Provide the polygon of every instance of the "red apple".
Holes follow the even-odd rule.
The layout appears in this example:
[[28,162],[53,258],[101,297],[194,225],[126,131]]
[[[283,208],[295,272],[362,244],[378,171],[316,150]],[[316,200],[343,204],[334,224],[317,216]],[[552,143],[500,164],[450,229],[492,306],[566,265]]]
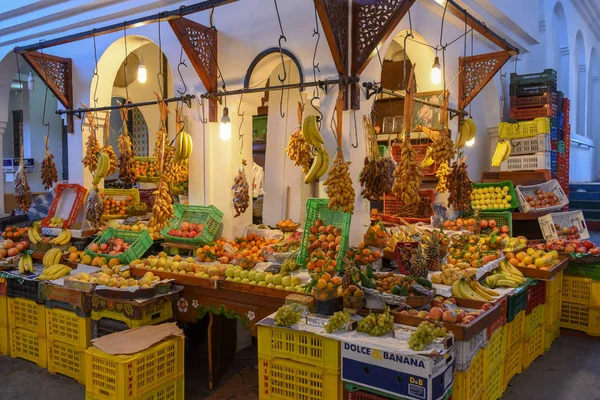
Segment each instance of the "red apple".
[[591,250],[594,246],[594,245],[591,241],[587,240],[586,240],[582,242],[582,244],[585,248],[589,250],[590,248]]
[[481,307],[482,310],[487,311],[493,308],[493,305],[489,303],[484,303]]
[[435,321],[440,320],[442,317],[444,313],[444,311],[439,307],[432,307],[429,313],[429,317]]
[[457,314],[450,310],[443,312],[442,318],[444,322],[452,323],[456,323],[457,321]]

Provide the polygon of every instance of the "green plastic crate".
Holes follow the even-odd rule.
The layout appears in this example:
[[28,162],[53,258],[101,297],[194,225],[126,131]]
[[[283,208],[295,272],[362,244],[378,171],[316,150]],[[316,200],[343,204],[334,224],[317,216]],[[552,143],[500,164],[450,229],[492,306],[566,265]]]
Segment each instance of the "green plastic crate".
[[569,265],[564,271],[564,275],[586,277],[595,280],[600,281],[600,264],[584,264],[578,263],[574,261],[569,261]]
[[115,258],[124,264],[128,264],[132,261],[141,258],[144,254],[153,244],[153,240],[147,231],[143,231],[135,232],[131,231],[119,230],[112,228],[108,228],[94,239],[92,243],[99,245],[106,243],[112,238],[119,238],[131,245],[124,253],[114,256],[96,253],[89,250],[89,246],[85,248],[86,253],[93,257],[99,256],[104,257],[108,260]]
[[511,294],[507,296],[507,322],[512,322],[513,320],[519,312],[526,310],[527,304],[527,289],[530,279],[529,281],[515,289]]
[[[485,211],[479,211],[479,218],[487,220],[492,219],[496,220],[497,224],[497,229],[504,225],[507,225],[509,228],[509,236],[513,237],[512,236],[512,212],[508,211],[496,212],[491,212]],[[492,229],[490,228],[481,229],[481,234],[487,234],[491,233]]]
[[509,194],[511,197],[511,202],[509,208],[489,209],[481,210],[485,212],[494,211],[510,211],[516,209],[518,206],[518,202],[515,190],[512,181],[501,181],[503,182],[483,183],[473,183],[473,189],[480,189],[494,187],[498,187],[502,188],[507,185],[509,189]]
[[[223,217],[223,212],[211,205],[205,206],[184,205],[177,202],[174,206],[174,213],[175,217],[171,219],[169,223],[162,229],[161,233],[167,241],[184,243],[194,245],[210,245],[214,239]],[[188,222],[196,224],[205,224],[201,235],[194,238],[185,238],[173,236],[167,233],[172,229],[179,229],[182,222]]]
[[340,250],[336,260],[338,268],[341,266],[342,260],[346,254],[348,249],[351,219],[352,214],[343,212],[330,210],[328,207],[329,199],[313,198],[307,200],[306,207],[307,209],[301,246],[297,261],[298,265],[306,266],[309,257],[308,250],[308,238],[310,234],[310,228],[316,219],[321,219],[325,225],[333,225],[342,230],[342,237],[340,245]]
[[381,157],[384,157],[386,153],[387,149],[387,146],[385,145],[378,145],[378,151]]
[[262,140],[262,141],[266,140],[268,116],[253,116],[252,123],[252,138],[255,140]]

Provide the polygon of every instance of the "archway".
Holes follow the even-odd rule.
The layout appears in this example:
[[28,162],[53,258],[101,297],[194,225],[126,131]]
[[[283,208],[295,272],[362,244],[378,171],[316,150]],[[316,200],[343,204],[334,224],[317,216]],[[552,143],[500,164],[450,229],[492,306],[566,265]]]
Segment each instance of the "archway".
[[552,25],[551,30],[553,33],[553,38],[552,42],[554,43],[553,59],[551,61],[553,66],[558,72],[558,90],[562,91],[567,98],[569,95],[569,73],[570,69],[569,52],[570,54],[567,33],[568,31],[566,17],[562,3],[559,0],[554,7],[552,15]]
[[598,131],[600,131],[600,116],[598,112],[598,108],[600,105],[600,60],[597,49],[594,47],[591,52],[588,75],[588,89],[587,130],[587,136],[593,140],[598,139]]
[[575,105],[576,115],[576,123],[574,132],[582,136],[587,136],[587,131],[585,126],[586,122],[586,105],[587,95],[586,97],[587,82],[585,46],[582,31],[578,30],[576,35],[575,52],[575,57],[577,76],[577,100]]

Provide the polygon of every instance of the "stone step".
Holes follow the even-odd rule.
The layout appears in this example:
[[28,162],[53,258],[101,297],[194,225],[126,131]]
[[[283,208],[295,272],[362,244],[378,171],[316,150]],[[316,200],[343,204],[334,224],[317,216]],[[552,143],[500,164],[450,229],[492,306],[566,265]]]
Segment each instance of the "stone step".
[[600,201],[600,192],[595,192],[585,191],[581,192],[575,191],[571,189],[569,193],[569,197],[570,201],[581,200],[587,200]]
[[579,190],[584,190],[588,192],[600,192],[600,183],[574,183],[569,185],[569,192],[571,193],[575,192]]
[[570,209],[575,210],[582,209],[580,210],[600,211],[600,201],[594,200],[584,200],[574,199],[570,197],[569,208]]

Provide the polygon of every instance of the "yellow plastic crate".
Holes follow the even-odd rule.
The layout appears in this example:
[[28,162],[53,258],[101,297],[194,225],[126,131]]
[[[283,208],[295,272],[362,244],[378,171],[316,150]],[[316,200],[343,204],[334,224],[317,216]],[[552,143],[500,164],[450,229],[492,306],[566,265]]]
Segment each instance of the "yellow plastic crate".
[[453,400],[474,400],[480,398],[485,391],[485,387],[486,377],[484,365],[484,351],[479,350],[473,359],[468,369],[463,372],[456,372],[455,379],[453,386],[452,396]]
[[96,311],[92,310],[91,315],[91,320],[98,321],[103,318],[107,318],[124,322],[130,329],[150,325],[156,325],[167,321],[173,318],[173,306],[172,301],[167,301],[165,302],[153,304],[144,308],[142,312],[142,319],[133,319],[129,318],[119,311],[107,309],[104,309],[100,311]]
[[524,311],[519,312],[511,322],[506,324],[506,345],[507,349],[515,345],[524,340],[525,332],[525,309]]
[[46,339],[38,335],[38,333],[27,330],[23,328],[11,328],[9,333],[10,339],[10,356],[14,358],[22,358],[35,363],[42,368],[47,368],[47,343]]
[[511,139],[532,137],[541,134],[551,134],[551,126],[550,119],[545,117],[540,117],[529,121],[520,121],[516,123],[502,122],[498,123],[499,136],[500,138]]
[[540,325],[532,332],[530,337],[524,342],[522,359],[523,363],[523,370],[527,369],[536,358],[540,356],[544,353],[545,339],[545,329],[543,325]]
[[332,371],[337,371],[341,366],[340,345],[339,341],[306,332],[296,331],[289,329],[264,326],[258,326],[258,351],[259,357],[269,360],[276,358],[284,358],[312,365]]
[[73,378],[81,384],[85,385],[85,349],[81,349],[72,344],[57,340],[48,339],[48,371],[53,374],[58,373]]
[[562,303],[561,292],[557,292],[555,296],[545,303],[545,311],[544,324],[547,330],[556,323],[557,324],[559,323],[561,315],[561,305]]
[[0,296],[0,324],[4,325],[8,325],[8,298],[4,296]]
[[[118,201],[126,199],[129,197],[132,197],[132,201],[131,205],[134,205],[140,203],[140,196],[139,191],[136,187],[131,189],[100,189],[99,191],[101,195],[105,195],[110,198]],[[118,215],[104,214],[102,217],[106,219],[111,219],[126,218],[128,214],[124,215]]]
[[46,329],[49,340],[60,340],[85,351],[90,346],[91,334],[91,322],[90,318],[80,317],[74,312],[57,308],[50,309],[46,307]]
[[584,305],[566,302],[562,301],[560,327],[582,331],[592,336],[600,336],[600,309],[596,309],[590,308]]
[[564,278],[564,271],[561,271],[553,277],[552,281],[546,281],[546,303],[554,298],[556,294],[562,291],[563,282]]
[[548,329],[546,329],[544,343],[545,341],[544,347],[544,351],[549,351],[554,340],[558,338],[560,335],[560,328],[559,321],[556,321],[553,326],[552,326]]
[[89,394],[95,397],[117,400],[137,399],[166,383],[177,379],[184,374],[184,337],[177,336],[166,339],[147,349],[133,355],[123,355],[115,356],[107,354],[92,346],[86,350],[86,389]]
[[311,365],[290,360],[277,358],[270,360],[263,359],[259,356],[258,362],[259,388],[259,399],[270,400],[342,400],[343,386],[339,370],[335,373],[331,373],[321,368]]
[[485,364],[487,369],[494,368],[501,363],[502,363],[505,357],[506,347],[506,326],[502,326],[497,328],[488,339],[487,348],[484,349],[484,354]]
[[521,373],[523,364],[522,361],[522,349],[524,343],[520,342],[510,347],[507,346],[507,351],[505,356],[504,365],[503,387],[505,391],[511,379],[518,374]]
[[10,329],[21,328],[34,332],[40,335],[41,337],[46,338],[45,307],[31,300],[20,298],[8,298],[8,305],[9,315],[8,317]]
[[[142,395],[138,400],[185,400],[185,393],[184,378],[183,376],[178,379],[174,380],[162,385],[146,394]],[[86,400],[108,400],[110,399],[104,396],[100,396],[86,391]]]
[[562,293],[562,299],[567,302],[581,304],[591,307],[600,307],[600,281],[596,281],[588,278],[575,276],[565,276],[563,280]]
[[486,381],[485,386],[486,400],[496,400],[502,397],[504,390],[504,363],[502,362],[490,369],[486,367]]
[[525,320],[525,340],[528,340],[532,333],[540,326],[544,327],[545,317],[545,305],[541,304],[534,308],[530,314],[526,315]]
[[10,356],[10,348],[9,333],[10,331],[7,324],[0,324],[0,355]]

